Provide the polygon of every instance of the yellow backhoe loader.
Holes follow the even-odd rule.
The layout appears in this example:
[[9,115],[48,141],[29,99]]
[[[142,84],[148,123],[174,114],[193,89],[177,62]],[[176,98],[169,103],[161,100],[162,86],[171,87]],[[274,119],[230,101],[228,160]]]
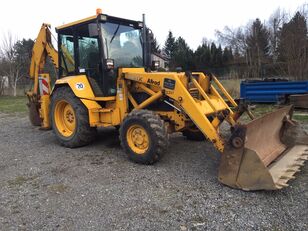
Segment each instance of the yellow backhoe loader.
[[[52,44],[49,24],[43,24],[34,45],[30,72],[30,76],[34,81],[33,88],[28,92],[30,121],[43,129],[52,129],[60,143],[66,147],[73,148],[89,144],[95,136],[97,127],[119,127],[119,135],[122,147],[132,161],[144,164],[152,164],[158,161],[167,150],[169,133],[180,132],[190,140],[209,140],[222,153],[218,179],[223,183],[234,188],[246,190],[274,190],[283,188],[307,158],[308,152],[308,137],[292,119],[292,106],[286,107],[246,124],[239,124],[238,119],[245,112],[253,118],[245,104],[237,104],[216,77],[197,72],[158,72],[152,69],[158,64],[150,60],[150,47],[151,33],[145,24],[145,20],[135,21],[102,14],[98,9],[96,15],[81,20],[57,27],[57,51]],[[43,72],[47,56],[51,59],[58,72],[58,77],[53,87],[51,87],[49,74]],[[228,139],[222,137],[219,129],[224,120],[230,125],[231,131]]]

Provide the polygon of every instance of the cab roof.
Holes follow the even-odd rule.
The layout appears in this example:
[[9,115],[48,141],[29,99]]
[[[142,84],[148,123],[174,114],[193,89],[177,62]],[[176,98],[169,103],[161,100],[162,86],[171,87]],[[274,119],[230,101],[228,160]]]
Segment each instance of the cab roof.
[[56,30],[59,30],[64,29],[68,27],[69,27],[82,23],[89,21],[91,21],[97,18],[97,15],[93,15],[95,16],[92,16],[79,20],[69,23],[56,27]]
[[136,21],[128,19],[120,18],[103,14],[97,14],[99,15],[94,15],[86,18],[69,23],[56,27],[56,31],[64,29],[80,24],[93,21],[97,19],[99,19],[103,21],[107,21],[120,22],[127,24],[133,24],[135,27],[142,28],[143,26],[141,21]]

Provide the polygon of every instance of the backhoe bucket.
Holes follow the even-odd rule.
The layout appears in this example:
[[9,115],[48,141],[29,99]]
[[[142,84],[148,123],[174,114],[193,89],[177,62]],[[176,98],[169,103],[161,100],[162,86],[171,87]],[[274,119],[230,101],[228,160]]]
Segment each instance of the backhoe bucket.
[[276,190],[288,186],[287,181],[295,177],[293,175],[299,171],[300,166],[304,166],[304,161],[308,159],[308,136],[306,132],[300,128],[296,122],[291,120],[292,114],[292,106],[288,106],[254,120],[246,125],[240,125],[231,136],[230,143],[226,145],[225,150],[222,155],[219,171],[219,179],[222,183],[234,188],[246,190]]

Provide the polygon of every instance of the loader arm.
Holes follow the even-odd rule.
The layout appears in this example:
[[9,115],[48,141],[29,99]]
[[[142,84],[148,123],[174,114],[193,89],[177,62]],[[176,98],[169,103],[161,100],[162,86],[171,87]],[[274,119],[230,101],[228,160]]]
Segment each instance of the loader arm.
[[[225,119],[232,126],[236,126],[236,122],[233,118],[235,114],[228,105],[213,85],[209,86],[207,90],[202,88],[200,84],[193,77],[190,81],[198,91],[202,97],[199,99],[194,98],[187,89],[186,82],[187,76],[183,73],[148,73],[143,71],[137,72],[132,72],[128,69],[122,72],[128,71],[125,74],[125,79],[140,83],[143,89],[145,89],[145,85],[154,87],[157,90],[152,93],[147,92],[152,96],[138,106],[130,93],[129,93],[128,98],[135,108],[136,109],[141,109],[145,107],[156,100],[164,98],[176,108],[178,107],[182,114],[189,118],[199,129],[214,145],[220,152],[224,152],[224,141],[219,132],[219,126]],[[209,78],[202,73],[193,73],[202,78]],[[231,99],[234,106],[237,106],[231,96],[227,93],[227,97]]]

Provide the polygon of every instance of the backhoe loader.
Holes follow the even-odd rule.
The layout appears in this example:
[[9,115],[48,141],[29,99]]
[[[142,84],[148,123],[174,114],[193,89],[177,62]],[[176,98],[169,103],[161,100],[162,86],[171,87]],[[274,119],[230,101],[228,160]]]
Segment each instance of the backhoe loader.
[[[43,24],[34,45],[30,69],[30,76],[33,80],[33,88],[27,93],[30,119],[33,125],[39,126],[43,129],[52,129],[60,144],[66,147],[73,148],[89,144],[94,138],[98,127],[119,127],[119,136],[122,147],[132,161],[143,164],[153,164],[161,159],[168,147],[169,134],[179,132],[191,140],[209,140],[222,155],[218,177],[219,181],[231,187],[246,190],[274,190],[283,188],[304,163],[308,154],[308,136],[292,118],[292,106],[282,108],[261,118],[255,119],[244,103],[237,104],[215,76],[197,72],[155,72],[156,62],[151,62],[150,53],[151,31],[146,27],[144,16],[142,21],[129,20],[104,14],[98,9],[96,15],[74,22],[57,27],[57,51],[52,44],[49,24]],[[55,85],[51,86],[49,73],[44,73],[44,66],[48,56],[57,69],[58,75]],[[230,136],[226,139],[221,135],[219,127],[224,122],[230,125]],[[239,119],[243,113],[247,113],[253,120],[247,124],[240,124]]]

